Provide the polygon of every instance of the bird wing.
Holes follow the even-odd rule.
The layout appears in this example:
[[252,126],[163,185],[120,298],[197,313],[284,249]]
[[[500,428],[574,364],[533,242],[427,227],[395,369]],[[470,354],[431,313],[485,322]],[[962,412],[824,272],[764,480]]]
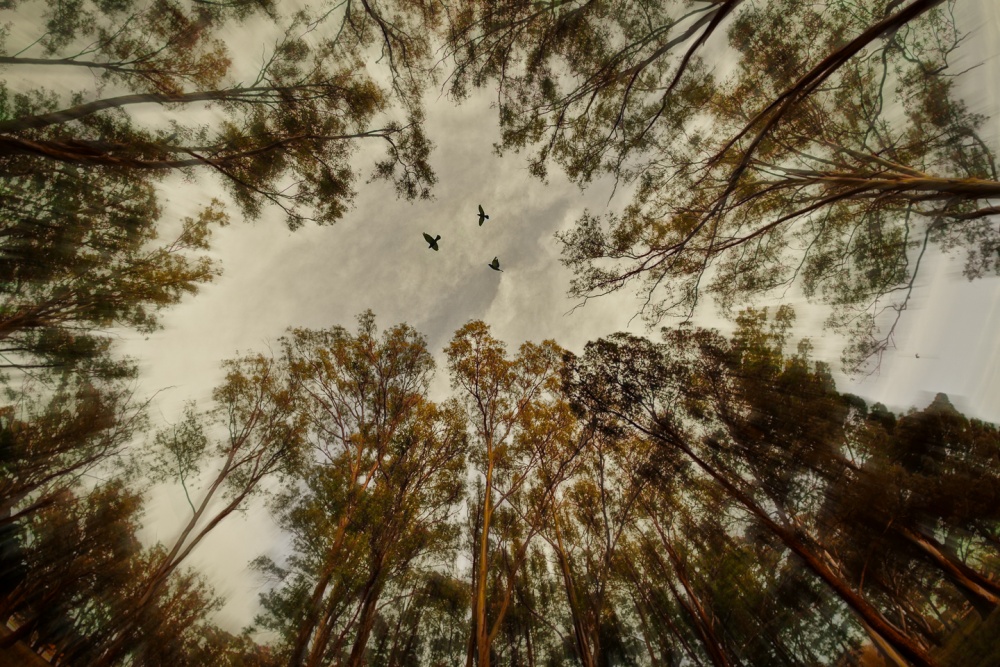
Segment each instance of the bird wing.
[[481,215],[485,215],[484,209],[483,208],[481,204],[478,207],[479,214]]
[[435,239],[428,234],[423,232],[423,236],[425,239],[429,244],[433,244],[435,243]]

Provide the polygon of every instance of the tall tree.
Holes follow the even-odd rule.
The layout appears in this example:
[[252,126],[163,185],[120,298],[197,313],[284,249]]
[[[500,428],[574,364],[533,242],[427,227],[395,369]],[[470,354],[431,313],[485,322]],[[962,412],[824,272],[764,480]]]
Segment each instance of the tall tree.
[[75,487],[85,474],[117,458],[122,462],[128,443],[146,427],[145,405],[135,400],[133,387],[123,381],[109,381],[63,373],[56,386],[45,390],[36,386],[38,382],[24,382],[18,390],[8,389],[9,403],[2,408],[0,425],[0,525],[16,522],[44,507],[60,502],[66,491]]
[[156,312],[197,291],[199,285],[212,280],[220,272],[216,263],[206,256],[194,254],[208,249],[213,227],[228,224],[228,218],[216,201],[193,218],[184,218],[180,232],[170,241],[161,241],[156,226],[160,211],[150,184],[100,181],[61,168],[52,180],[21,175],[8,180],[0,187],[16,189],[19,194],[0,199],[2,257],[0,261],[0,337],[7,368],[68,367],[102,356],[107,348],[98,335],[101,329],[116,325],[147,331],[157,328]]
[[[301,455],[303,435],[302,422],[295,414],[296,386],[287,368],[277,360],[261,355],[252,355],[225,362],[226,380],[212,393],[218,408],[202,417],[190,405],[180,422],[158,434],[151,471],[156,479],[178,479],[191,508],[191,515],[175,540],[152,559],[120,609],[114,634],[107,639],[100,654],[87,664],[104,667],[122,659],[129,646],[141,635],[141,623],[157,598],[197,546],[228,516],[245,506],[249,498],[261,492],[264,479],[289,471]],[[206,480],[206,486],[196,501],[192,499],[188,485],[198,474],[209,452],[213,454],[215,469]],[[216,440],[204,431],[213,422],[224,435]]]
[[[216,3],[200,3],[192,13],[165,0],[139,10],[127,3],[108,14],[83,2],[81,11],[93,20],[78,30],[63,17],[56,22],[71,34],[62,40],[48,33],[47,50],[62,54],[51,63],[67,67],[81,65],[104,72],[126,86],[123,94],[78,95],[68,101],[41,91],[10,93],[5,87],[0,98],[0,164],[5,173],[46,173],[65,165],[100,174],[128,174],[130,179],[146,182],[170,171],[206,169],[218,175],[246,217],[258,217],[266,204],[282,209],[288,226],[294,229],[309,220],[328,225],[343,215],[353,195],[351,155],[360,141],[373,138],[387,145],[387,157],[376,165],[374,176],[393,181],[402,196],[427,198],[434,177],[426,161],[430,147],[421,130],[421,112],[413,91],[427,80],[423,65],[428,50],[420,46],[427,29],[404,27],[433,17],[408,5],[398,15],[408,17],[408,23],[394,23],[392,10],[365,2],[363,11],[334,4],[311,16],[303,10],[287,20],[271,19],[277,37],[256,74],[243,81],[231,78],[229,58],[214,35],[230,12]],[[398,47],[388,55],[394,81],[406,77],[409,83],[384,91],[365,70],[364,53],[377,40]],[[153,104],[174,111],[175,119],[167,129],[145,126],[133,113],[137,106]],[[70,45],[87,36],[96,40],[83,51],[96,50],[101,58],[85,63]],[[221,111],[218,122],[205,125],[198,109],[211,104]],[[409,119],[404,123],[388,116],[397,101]],[[39,64],[17,55],[5,59],[11,65]]]
[[696,53],[743,0],[715,0],[697,3],[620,0],[578,0],[543,2],[489,2],[463,0],[452,11],[445,54],[455,62],[449,77],[451,93],[460,100],[474,87],[484,87],[495,82],[502,137],[500,148],[517,150],[538,146],[530,166],[535,175],[544,176],[550,159],[560,163],[573,179],[585,184],[606,169],[621,174],[629,158],[655,148],[661,133],[677,131],[687,113],[706,92],[700,80],[704,72]]
[[[713,367],[699,368],[689,362],[702,358],[698,347],[721,348],[724,343],[707,332],[681,331],[670,335],[669,343],[657,344],[622,334],[590,344],[583,358],[572,366],[571,393],[590,411],[608,416],[652,439],[665,449],[692,464],[787,548],[843,602],[880,641],[915,664],[932,665],[936,663],[914,637],[896,625],[852,584],[802,519],[788,511],[788,505],[771,505],[779,497],[767,493],[767,485],[748,481],[746,472],[730,465],[744,463],[747,459],[726,460],[715,455],[729,439],[724,421],[719,420],[718,406],[703,393],[707,383],[700,378]],[[703,428],[707,429],[708,437],[694,435]]]
[[[818,5],[790,0],[742,6],[729,28],[729,41],[739,58],[736,73],[711,88],[688,116],[655,152],[655,163],[636,172],[638,187],[632,204],[621,214],[585,215],[573,230],[562,235],[565,262],[577,272],[571,294],[585,298],[617,290],[634,281],[645,298],[644,313],[653,323],[668,315],[689,315],[706,293],[728,310],[745,299],[797,286],[835,308],[830,321],[853,332],[844,362],[854,368],[888,348],[898,319],[908,302],[927,247],[965,249],[969,278],[997,272],[998,234],[985,218],[995,211],[988,201],[1000,191],[992,152],[977,133],[982,117],[970,112],[955,94],[954,52],[963,39],[948,8],[932,9],[936,2],[854,4],[839,1]],[[845,47],[842,36],[855,36]]]
[[279,517],[295,537],[295,550],[283,568],[262,560],[261,568],[280,574],[281,584],[264,597],[266,611],[260,622],[281,631],[289,665],[318,665],[335,658],[354,665],[363,662],[381,596],[386,587],[436,552],[446,550],[455,533],[449,519],[462,488],[465,436],[454,406],[437,407],[426,398],[434,366],[423,337],[407,325],[396,325],[380,335],[370,310],[359,316],[357,334],[340,327],[323,330],[294,329],[283,342],[285,356],[303,394],[302,411],[312,452],[297,473],[301,484],[279,503]]
[[[472,503],[472,623],[467,664],[490,665],[491,646],[501,629],[513,597],[520,570],[530,553],[529,549],[551,507],[554,484],[560,480],[541,469],[544,461],[554,462],[557,471],[572,459],[575,423],[558,392],[562,351],[551,341],[523,344],[516,357],[508,357],[503,343],[492,336],[486,323],[473,320],[458,330],[446,350],[453,389],[458,391],[472,436],[471,453],[482,494]],[[543,482],[537,486],[532,482],[537,478]]]

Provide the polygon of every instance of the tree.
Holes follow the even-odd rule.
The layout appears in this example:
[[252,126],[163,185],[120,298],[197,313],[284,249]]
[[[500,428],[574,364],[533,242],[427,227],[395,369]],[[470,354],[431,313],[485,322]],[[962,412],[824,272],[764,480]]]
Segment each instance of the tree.
[[[144,6],[130,0],[115,3],[77,2],[71,7],[55,2],[21,2],[7,3],[32,6],[27,12],[41,12],[45,22],[45,33],[16,55],[0,55],[0,65],[15,66],[31,65],[52,68],[77,68],[89,70],[104,84],[122,84],[143,92],[177,92],[187,85],[218,85],[231,64],[224,45],[215,33],[230,12],[201,2],[190,8],[169,0],[159,0]],[[34,47],[40,47],[39,58],[21,55]]]
[[[733,470],[726,460],[715,455],[729,439],[724,420],[716,411],[718,407],[705,392],[705,370],[689,364],[692,359],[704,358],[698,348],[721,348],[725,344],[709,332],[680,331],[670,335],[668,343],[657,344],[623,334],[589,344],[583,358],[572,362],[570,378],[570,392],[588,411],[611,418],[653,440],[673,455],[690,462],[790,551],[850,609],[869,632],[887,647],[916,664],[930,665],[937,664],[911,635],[891,622],[882,612],[851,585],[837,562],[810,531],[807,523],[781,505],[768,510],[777,496],[765,493],[768,502],[758,498],[760,490],[767,491],[767,480],[753,485],[739,469]],[[699,438],[695,434],[704,429],[711,435]],[[737,456],[736,463],[745,464],[748,459]]]
[[[490,665],[491,645],[499,633],[511,603],[520,570],[529,555],[529,548],[550,510],[554,489],[562,477],[544,473],[542,463],[548,460],[558,472],[575,456],[575,421],[558,393],[561,351],[551,340],[539,345],[524,343],[515,358],[508,358],[504,344],[491,336],[487,324],[473,320],[458,330],[446,350],[453,389],[458,391],[472,435],[472,457],[478,477],[478,494],[471,505],[473,582],[472,587],[472,623],[467,664]],[[502,573],[491,587],[491,575]],[[540,485],[531,484],[538,477]]]
[[340,327],[323,330],[294,329],[283,341],[284,355],[305,397],[300,407],[313,453],[296,472],[299,483],[277,506],[282,523],[295,535],[295,549],[284,568],[265,560],[259,562],[260,569],[277,574],[282,583],[263,597],[266,611],[260,622],[281,632],[288,665],[320,665],[333,658],[352,665],[362,663],[383,592],[425,560],[448,548],[455,535],[449,520],[463,488],[465,435],[454,406],[437,407],[426,398],[434,364],[422,336],[404,323],[379,334],[371,311],[359,315],[356,335]]
[[662,133],[679,130],[685,116],[706,92],[700,80],[704,72],[696,54],[725,19],[742,4],[742,0],[714,0],[700,3],[591,0],[540,2],[483,2],[472,0],[459,3],[451,18],[445,55],[455,61],[449,79],[452,95],[460,99],[467,95],[470,87],[483,87],[495,81],[502,139],[499,149],[520,149],[539,145],[530,165],[534,174],[544,177],[550,158],[564,167],[571,178],[584,184],[604,170],[620,174],[634,154],[654,150]]
[[104,589],[118,580],[138,546],[134,535],[141,511],[141,497],[117,481],[95,489],[83,498],[74,498],[70,492],[64,490],[62,502],[43,507],[22,521],[22,532],[31,539],[24,540],[22,577],[14,589],[8,592],[0,604],[0,616],[5,621],[15,614],[21,619],[18,630],[4,638],[4,646],[8,647],[20,639],[29,639],[36,630],[43,637],[93,597],[100,597]]
[[[274,359],[259,355],[250,355],[225,362],[226,380],[212,393],[218,407],[205,417],[199,416],[189,405],[182,421],[157,435],[154,461],[151,468],[155,479],[177,478],[191,507],[192,515],[174,542],[151,559],[119,610],[114,632],[105,642],[99,655],[88,664],[96,666],[110,665],[123,657],[129,645],[142,636],[141,622],[156,600],[194,549],[226,518],[242,507],[251,496],[262,493],[261,483],[267,478],[283,474],[293,468],[303,445],[302,423],[295,414],[296,386],[287,368]],[[195,504],[186,483],[197,475],[209,450],[215,454],[217,469],[207,480],[207,486]],[[207,419],[226,434],[214,443],[205,431]]]
[[[386,11],[366,2],[364,12],[348,8],[338,31],[332,30],[316,45],[310,35],[339,10],[336,5],[313,17],[302,11],[288,21],[256,75],[243,82],[228,78],[229,58],[213,34],[230,11],[215,3],[200,3],[192,13],[163,0],[133,14],[87,7],[81,33],[96,40],[83,51],[97,50],[99,61],[81,61],[79,52],[54,59],[53,65],[93,67],[129,87],[127,93],[88,98],[79,94],[67,102],[41,92],[0,94],[0,166],[8,174],[44,174],[67,164],[100,175],[125,174],[144,183],[165,173],[206,168],[218,175],[246,217],[257,218],[265,205],[279,206],[292,230],[309,220],[328,225],[343,215],[353,195],[352,184],[355,174],[349,159],[359,141],[375,138],[388,147],[387,158],[376,165],[375,177],[394,181],[400,195],[427,197],[434,177],[426,161],[430,146],[420,129],[421,114],[412,90],[425,80],[420,67],[426,52],[419,39],[383,17]],[[409,123],[386,119],[382,127],[372,127],[392,107],[394,95],[379,88],[364,71],[363,51],[372,45],[376,34],[399,47],[389,55],[394,78],[408,77],[408,88],[398,84],[394,90],[411,92],[404,101]],[[154,104],[176,111],[179,118],[168,129],[144,127],[129,113],[138,105]],[[76,29],[53,17],[69,34],[64,39],[50,34],[46,47],[54,55],[77,38]],[[208,103],[222,111],[220,122],[204,126],[195,111]],[[36,60],[10,56],[7,64],[38,64]],[[424,15],[408,6],[400,16]]]
[[[646,301],[642,312],[653,323],[669,315],[689,316],[706,292],[727,310],[746,299],[799,285],[808,297],[817,297],[835,308],[830,322],[853,332],[843,361],[854,369],[890,346],[894,329],[911,296],[923,255],[929,245],[967,251],[966,275],[971,278],[997,271],[997,234],[985,218],[996,211],[986,202],[1000,192],[992,153],[976,132],[982,120],[955,98],[951,56],[962,40],[947,9],[931,9],[938,2],[878,3],[862,8],[836,1],[826,8],[792,1],[742,7],[729,29],[729,42],[740,57],[737,72],[705,94],[691,114],[699,118],[698,125],[682,125],[655,151],[656,162],[635,172],[638,187],[632,204],[622,213],[601,218],[587,213],[572,231],[561,235],[565,263],[577,273],[570,293],[583,299],[615,291],[636,280]],[[858,35],[845,46],[840,35]]]
[[574,470],[542,534],[552,551],[566,599],[578,658],[585,667],[614,663],[616,659],[615,652],[622,649],[622,634],[616,626],[622,622],[620,609],[627,604],[618,588],[618,571],[622,543],[636,515],[636,502],[648,479],[650,456],[648,443],[609,431],[598,429],[593,431],[578,461],[580,467]]
[[20,392],[8,391],[9,404],[4,406],[0,426],[0,525],[17,522],[47,506],[60,502],[67,490],[75,487],[83,476],[94,469],[124,455],[127,446],[146,426],[145,404],[138,403],[134,397],[134,389],[123,381],[109,381],[64,374],[50,392],[35,391],[31,382],[25,383]]
[[156,328],[158,311],[197,291],[199,285],[211,281],[220,272],[215,261],[193,253],[208,250],[213,227],[228,224],[228,218],[216,200],[194,218],[184,218],[180,232],[169,242],[160,242],[156,226],[160,213],[151,184],[127,180],[99,179],[75,169],[59,168],[53,174],[9,176],[2,185],[9,197],[0,198],[0,342],[6,369],[29,370],[35,368],[71,368],[88,362],[94,371],[115,374],[115,364],[106,359],[108,347],[99,330],[116,324],[147,332]]

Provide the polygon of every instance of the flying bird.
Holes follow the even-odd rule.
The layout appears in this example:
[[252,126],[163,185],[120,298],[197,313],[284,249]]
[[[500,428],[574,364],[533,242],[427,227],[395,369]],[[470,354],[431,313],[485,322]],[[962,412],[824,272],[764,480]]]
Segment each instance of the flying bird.
[[439,234],[435,237],[431,237],[428,233],[423,233],[423,237],[429,243],[429,248],[438,251],[439,249],[437,241],[442,237]]
[[489,219],[489,215],[485,214],[483,207],[480,205],[478,206],[479,216],[479,226],[483,225],[484,221]]
[[503,272],[503,270],[499,268],[500,265],[498,257],[494,257],[494,259],[488,265],[492,270]]

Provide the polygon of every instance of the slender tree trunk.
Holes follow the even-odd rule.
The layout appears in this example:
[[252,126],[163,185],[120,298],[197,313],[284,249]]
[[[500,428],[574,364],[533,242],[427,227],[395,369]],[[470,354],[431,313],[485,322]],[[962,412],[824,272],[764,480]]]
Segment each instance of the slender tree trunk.
[[403,622],[410,610],[415,606],[420,607],[422,603],[418,594],[414,593],[414,595],[404,606],[403,610],[400,611],[392,637],[392,643],[388,659],[388,667],[396,667],[398,662],[399,640]]
[[879,633],[875,631],[865,622],[861,620],[861,625],[880,654],[884,656],[888,663],[897,667],[909,667],[910,663],[888,642]]
[[374,622],[377,605],[383,586],[382,581],[383,557],[380,556],[371,576],[365,586],[362,597],[363,603],[358,628],[349,658],[347,662],[347,667],[361,667],[365,662],[364,657],[367,644]]
[[[703,664],[697,653],[673,622],[668,611],[648,600],[648,585],[640,580],[635,565],[630,565],[629,570],[629,577],[633,584],[635,592],[640,596],[642,605],[645,605],[654,618],[659,618],[671,634],[678,639],[684,652],[694,664],[700,667]],[[666,642],[663,631],[657,630],[656,637],[665,660],[666,656],[671,654],[671,646]],[[640,603],[633,598],[637,608],[641,608]]]
[[575,590],[575,586],[562,539],[558,519],[558,511],[553,513],[553,525],[557,541],[557,554],[562,572],[564,585],[568,598],[579,656],[584,667],[595,667],[594,660],[586,640],[586,636]]
[[61,124],[80,119],[104,110],[120,108],[131,105],[153,103],[162,105],[167,104],[184,104],[196,102],[227,100],[253,102],[255,97],[271,94],[277,95],[282,91],[292,92],[303,87],[266,87],[236,88],[173,94],[163,93],[138,93],[96,100],[53,112],[0,122],[0,133],[12,133],[43,129],[52,125]]
[[696,454],[681,438],[675,436],[667,437],[628,420],[635,426],[658,441],[680,450],[754,516],[802,560],[808,569],[825,582],[842,601],[875,632],[882,636],[894,650],[919,667],[937,667],[938,663],[911,637],[892,624],[864,598],[854,590],[840,575],[835,572],[793,531],[775,522],[757,503],[726,477]]
[[[709,616],[689,581],[684,566],[676,552],[654,518],[653,522],[664,546],[673,565],[674,572],[681,583],[690,602],[690,607],[686,608],[693,619],[711,660],[718,667],[729,667],[729,660],[714,627],[714,620]],[[680,604],[680,599],[671,583],[671,587]]]
[[300,624],[288,662],[288,667],[299,667],[306,655],[309,641],[316,627],[320,613],[322,600],[336,569],[337,557],[344,540],[350,514],[346,513],[338,522],[338,527],[333,544],[327,554],[324,568],[312,590],[306,615]]
[[954,199],[975,200],[1000,197],[1000,182],[986,179],[967,178],[963,179],[924,177],[901,175],[886,178],[846,173],[822,173],[816,176],[799,179],[794,178],[789,181],[798,186],[808,183],[836,188],[850,188],[852,192],[860,188],[860,193],[853,194],[852,198],[899,194],[915,201],[928,201]]
[[640,620],[640,628],[645,646],[652,665],[657,665],[659,663],[650,639],[650,629],[646,614],[643,609],[643,605],[638,602],[635,597],[634,591],[630,590],[629,593]]
[[142,615],[149,607],[170,576],[183,562],[200,541],[226,517],[233,512],[245,496],[246,492],[237,496],[206,525],[185,548],[185,543],[207,510],[213,498],[227,477],[234,461],[237,449],[233,448],[230,452],[225,463],[208,490],[198,508],[175,542],[171,550],[163,559],[147,580],[141,595],[122,617],[114,638],[100,655],[91,663],[89,667],[108,667],[119,659],[122,649],[134,631]]
[[475,628],[477,667],[489,667],[490,663],[489,640],[489,630],[486,617],[486,590],[488,571],[488,553],[489,535],[492,512],[492,487],[493,461],[492,448],[489,450],[483,508],[483,519],[479,547],[477,577],[475,594],[476,602],[474,621]]
[[899,531],[908,540],[917,547],[946,574],[946,576],[970,601],[979,614],[985,618],[1000,604],[1000,585],[987,579],[958,559],[947,547],[923,532],[902,526]]
[[334,587],[326,603],[322,617],[318,620],[316,625],[318,629],[312,637],[312,643],[304,663],[308,667],[319,667],[331,639],[334,626],[343,613],[344,609],[338,610],[338,606],[342,603],[342,598],[346,593],[345,589],[339,581]]

